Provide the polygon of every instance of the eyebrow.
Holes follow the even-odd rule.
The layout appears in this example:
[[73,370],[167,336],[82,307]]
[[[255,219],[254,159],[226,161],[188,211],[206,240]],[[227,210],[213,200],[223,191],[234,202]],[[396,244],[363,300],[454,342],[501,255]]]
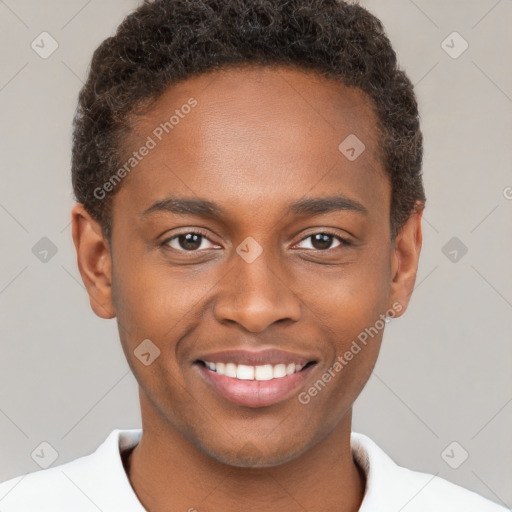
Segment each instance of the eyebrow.
[[[206,199],[198,198],[188,198],[176,196],[170,196],[154,203],[140,214],[142,218],[156,212],[168,212],[176,214],[194,215],[199,216],[217,218],[226,217],[227,213],[225,209],[219,205]],[[318,215],[338,211],[352,211],[361,213],[367,216],[368,212],[366,207],[354,200],[343,196],[335,196],[303,198],[289,205],[288,212],[301,216],[312,215]]]

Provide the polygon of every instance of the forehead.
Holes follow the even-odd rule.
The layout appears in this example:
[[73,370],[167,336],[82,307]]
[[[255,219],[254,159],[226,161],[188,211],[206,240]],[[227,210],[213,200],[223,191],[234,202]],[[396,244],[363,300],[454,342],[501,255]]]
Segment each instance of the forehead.
[[235,205],[239,202],[284,201],[306,195],[310,191],[318,195],[346,190],[362,203],[378,200],[386,207],[387,179],[378,156],[377,118],[366,95],[361,91],[315,73],[287,67],[244,66],[201,74],[170,86],[145,114],[135,117],[132,134],[125,142],[126,157],[151,140],[152,149],[139,160],[125,181],[119,195],[130,197],[131,201],[142,209],[148,206],[148,201],[161,199],[167,195],[210,196],[212,200]]

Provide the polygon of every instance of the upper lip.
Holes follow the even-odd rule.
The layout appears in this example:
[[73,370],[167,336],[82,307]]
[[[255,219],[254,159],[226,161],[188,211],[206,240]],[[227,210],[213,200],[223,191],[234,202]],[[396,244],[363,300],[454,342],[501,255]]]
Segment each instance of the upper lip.
[[251,366],[263,365],[268,364],[274,365],[282,363],[285,364],[293,363],[302,365],[306,365],[308,362],[317,361],[315,357],[305,356],[301,354],[289,352],[273,348],[256,351],[244,349],[230,350],[215,352],[202,355],[196,358],[196,361],[219,363],[217,362],[240,364]]

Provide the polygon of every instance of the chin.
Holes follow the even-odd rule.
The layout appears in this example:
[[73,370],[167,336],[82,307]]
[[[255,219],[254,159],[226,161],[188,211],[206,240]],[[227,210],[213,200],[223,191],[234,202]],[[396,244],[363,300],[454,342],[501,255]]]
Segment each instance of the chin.
[[247,442],[234,451],[233,447],[227,450],[215,449],[210,446],[205,446],[201,448],[203,452],[213,459],[222,464],[234,467],[253,469],[277,467],[287,463],[299,457],[308,448],[303,445],[299,447],[284,447],[282,442],[278,441],[270,444],[268,440],[262,439],[259,446],[252,442]]

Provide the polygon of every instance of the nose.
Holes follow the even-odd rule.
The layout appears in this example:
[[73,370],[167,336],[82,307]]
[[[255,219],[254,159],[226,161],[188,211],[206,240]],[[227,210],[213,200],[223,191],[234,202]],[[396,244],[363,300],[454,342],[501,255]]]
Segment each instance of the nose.
[[297,322],[300,318],[301,312],[301,302],[293,289],[288,272],[283,272],[280,265],[276,263],[275,258],[271,263],[265,256],[265,250],[257,259],[249,263],[237,255],[234,256],[234,265],[219,285],[218,293],[214,307],[214,316],[220,323],[236,322],[249,332],[262,332],[272,324],[279,321]]

